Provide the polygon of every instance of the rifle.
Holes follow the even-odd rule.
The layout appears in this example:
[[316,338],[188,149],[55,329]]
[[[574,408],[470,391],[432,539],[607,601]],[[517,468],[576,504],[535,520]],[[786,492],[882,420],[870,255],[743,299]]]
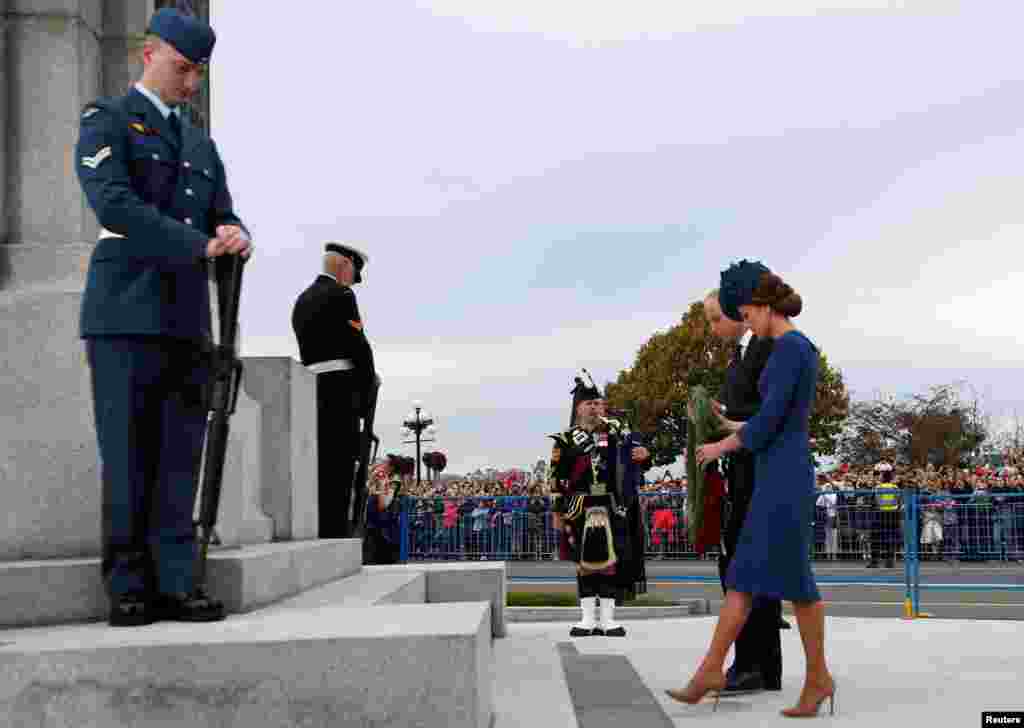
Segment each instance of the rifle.
[[205,590],[207,573],[207,560],[210,543],[216,538],[214,530],[218,513],[229,432],[229,419],[235,410],[241,382],[243,366],[237,355],[238,318],[243,270],[245,259],[238,255],[228,255],[214,260],[219,314],[219,341],[209,353],[211,365],[211,379],[207,389],[207,406],[209,411],[202,477],[201,507],[197,524],[199,533],[195,583],[198,590]]
[[352,494],[353,513],[349,522],[352,526],[352,531],[356,538],[364,538],[366,534],[366,513],[368,493],[367,483],[370,463],[375,460],[380,440],[373,432],[375,416],[379,391],[379,384],[376,379],[370,390],[370,396],[366,414],[362,417],[359,448],[358,453],[358,463],[353,473]]

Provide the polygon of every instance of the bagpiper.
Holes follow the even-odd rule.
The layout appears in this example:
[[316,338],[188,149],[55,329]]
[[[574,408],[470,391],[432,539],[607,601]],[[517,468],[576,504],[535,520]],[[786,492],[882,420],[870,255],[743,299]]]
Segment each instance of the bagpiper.
[[600,416],[603,396],[591,380],[587,383],[577,376],[568,430],[548,436],[554,440],[549,477],[555,497],[555,509],[561,524],[561,558],[576,562],[578,593],[583,618],[570,629],[570,636],[625,636],[626,630],[614,620],[616,601],[622,581],[619,571],[632,563],[632,545],[628,526],[626,493],[633,490],[628,486],[636,477],[636,467],[631,452],[637,447],[635,437],[623,420]]

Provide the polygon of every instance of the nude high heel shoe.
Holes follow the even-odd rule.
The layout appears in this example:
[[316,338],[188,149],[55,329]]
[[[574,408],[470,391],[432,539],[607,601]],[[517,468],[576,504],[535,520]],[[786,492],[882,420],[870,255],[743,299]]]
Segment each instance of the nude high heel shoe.
[[835,701],[836,687],[834,681],[831,688],[828,692],[819,693],[815,695],[811,702],[804,703],[802,699],[798,705],[791,708],[780,711],[781,715],[794,718],[805,717],[817,717],[822,703],[827,699],[829,702],[829,716],[835,716]]
[[700,702],[706,694],[713,691],[715,700],[713,712],[717,710],[721,692],[726,686],[726,677],[720,673],[718,675],[701,681],[695,676],[684,689],[673,689],[664,691],[668,696],[677,701],[692,705]]

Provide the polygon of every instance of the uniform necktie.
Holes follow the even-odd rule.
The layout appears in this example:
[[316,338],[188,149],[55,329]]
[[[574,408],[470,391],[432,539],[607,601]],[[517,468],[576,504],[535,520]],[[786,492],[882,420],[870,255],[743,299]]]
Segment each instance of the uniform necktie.
[[176,141],[180,144],[181,140],[181,123],[178,115],[172,111],[168,117],[168,123]]

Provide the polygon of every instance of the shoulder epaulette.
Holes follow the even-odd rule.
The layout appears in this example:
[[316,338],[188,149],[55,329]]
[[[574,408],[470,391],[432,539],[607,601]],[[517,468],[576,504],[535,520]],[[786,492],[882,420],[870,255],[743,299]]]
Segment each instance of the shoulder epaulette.
[[101,97],[85,105],[82,109],[81,119],[87,119],[101,111],[119,112],[120,108],[118,104],[117,99],[108,97]]
[[563,432],[558,432],[560,433],[551,434],[546,437],[553,439],[557,443],[561,444],[565,444],[568,442],[566,436],[567,433]]

